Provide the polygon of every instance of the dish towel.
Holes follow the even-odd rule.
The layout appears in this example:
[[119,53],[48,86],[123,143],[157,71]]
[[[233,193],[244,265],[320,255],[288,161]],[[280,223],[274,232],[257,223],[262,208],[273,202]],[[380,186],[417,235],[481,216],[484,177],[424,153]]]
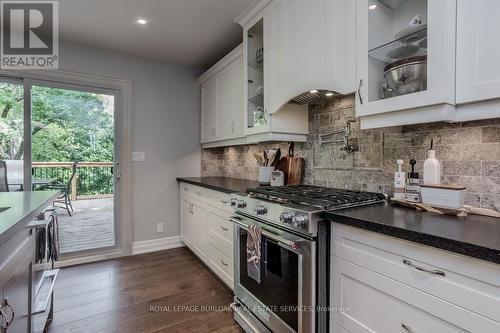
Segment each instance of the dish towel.
[[247,251],[247,275],[256,281],[260,284],[261,280],[261,228],[258,226],[250,225],[248,230],[247,245],[246,243]]

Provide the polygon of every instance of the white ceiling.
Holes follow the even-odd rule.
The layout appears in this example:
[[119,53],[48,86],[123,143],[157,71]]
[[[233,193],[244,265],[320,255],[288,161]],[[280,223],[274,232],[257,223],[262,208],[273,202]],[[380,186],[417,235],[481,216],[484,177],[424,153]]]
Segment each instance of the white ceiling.
[[[71,42],[164,61],[172,63],[207,69],[242,41],[242,31],[240,26],[232,21],[250,4],[251,0],[59,0],[60,39]],[[148,24],[141,26],[134,21],[140,17],[147,18]]]

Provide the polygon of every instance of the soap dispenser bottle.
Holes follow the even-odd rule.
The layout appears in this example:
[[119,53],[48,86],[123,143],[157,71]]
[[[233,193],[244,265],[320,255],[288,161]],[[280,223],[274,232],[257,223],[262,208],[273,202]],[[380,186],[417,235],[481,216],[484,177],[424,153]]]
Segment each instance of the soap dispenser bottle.
[[408,177],[405,194],[405,201],[420,203],[421,201],[421,193],[420,184],[419,173],[415,171],[416,160],[412,158],[409,162],[411,166],[411,172],[408,173]]
[[423,167],[423,180],[424,184],[430,184],[437,185],[441,184],[441,164],[439,160],[435,156],[435,151],[433,148],[433,140],[431,140],[431,144],[430,148],[427,152],[427,158],[424,162]]
[[406,183],[405,178],[406,180],[406,174],[401,169],[404,162],[404,161],[400,159],[395,162],[398,166],[398,170],[399,171],[395,172],[394,179],[394,199],[401,200],[405,200],[405,189]]

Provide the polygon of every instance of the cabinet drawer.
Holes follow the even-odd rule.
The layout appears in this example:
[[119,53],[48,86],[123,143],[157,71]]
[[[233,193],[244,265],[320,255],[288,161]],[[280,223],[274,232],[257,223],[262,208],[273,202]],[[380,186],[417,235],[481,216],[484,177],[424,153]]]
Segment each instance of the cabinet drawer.
[[209,253],[210,263],[214,272],[222,279],[233,289],[233,259],[211,244]]
[[333,313],[333,322],[353,333],[383,332],[387,333],[400,332],[431,332],[448,333],[471,332],[500,332],[500,324],[492,321],[477,314],[440,299],[352,263],[332,256],[333,286],[333,305],[347,307],[347,311]]
[[229,220],[230,215],[224,212],[219,210],[211,209],[209,213],[209,227],[210,231],[220,237],[224,241],[226,241],[231,247],[233,243],[233,224]]
[[234,210],[229,205],[230,194],[223,192],[211,190],[206,188],[194,185],[180,182],[180,187],[181,195],[186,195],[190,197],[203,202],[206,203],[230,213]]
[[334,255],[365,268],[405,284],[468,310],[472,311],[500,323],[500,266],[474,259],[410,242],[402,241],[398,239],[346,226],[335,224],[332,230],[333,243],[332,250]]

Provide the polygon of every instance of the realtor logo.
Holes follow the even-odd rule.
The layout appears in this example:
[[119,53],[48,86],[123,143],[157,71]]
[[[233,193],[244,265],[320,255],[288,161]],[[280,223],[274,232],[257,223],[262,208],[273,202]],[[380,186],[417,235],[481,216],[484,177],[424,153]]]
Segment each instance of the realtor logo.
[[1,37],[0,68],[5,69],[58,69],[58,1],[1,1]]

